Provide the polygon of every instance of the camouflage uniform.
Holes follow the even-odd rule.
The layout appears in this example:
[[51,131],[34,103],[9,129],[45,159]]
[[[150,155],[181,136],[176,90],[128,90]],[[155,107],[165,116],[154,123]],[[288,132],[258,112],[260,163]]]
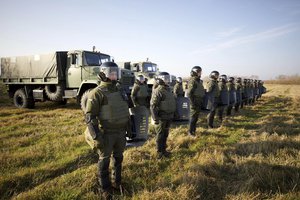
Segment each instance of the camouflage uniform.
[[112,178],[116,185],[121,184],[121,174],[123,157],[123,153],[126,143],[126,130],[130,130],[129,123],[129,112],[127,104],[119,90],[114,83],[102,81],[99,86],[95,88],[89,93],[86,112],[86,119],[88,126],[85,132],[86,140],[90,145],[99,155],[98,167],[99,173],[99,180],[102,190],[107,192],[111,187],[111,182],[109,176],[109,167],[111,154],[113,154],[113,169]]
[[242,96],[243,94],[243,87],[241,82],[237,82],[239,83],[236,83],[236,89],[237,101],[235,105],[235,111],[238,112],[240,107],[241,109],[243,106]]
[[180,97],[184,97],[184,94],[183,87],[182,83],[176,82],[176,83],[173,89],[174,96],[177,98]]
[[164,84],[159,84],[156,89],[152,92],[152,95],[150,103],[150,108],[152,117],[155,122],[155,131],[157,135],[156,143],[157,145],[157,151],[159,156],[164,155],[167,153],[166,148],[166,143],[169,132],[169,127],[170,129],[171,122],[174,116],[174,113],[176,109],[176,104],[175,99],[171,91],[170,87]]
[[147,106],[148,88],[148,86],[147,85],[142,83],[138,81],[136,81],[131,92],[131,98],[134,106]]
[[222,93],[226,94],[226,92],[228,96],[228,90],[226,85],[227,84],[221,81],[218,84],[220,93],[218,102],[217,111],[218,109],[217,113],[220,121],[222,122],[223,120],[223,115],[225,107],[229,104],[226,104],[222,98]]
[[209,128],[213,128],[213,123],[215,114],[219,99],[219,96],[220,94],[217,80],[210,78],[210,79],[207,84],[207,88],[206,91],[208,96],[209,96],[208,100],[208,104],[207,107],[210,111],[207,117],[207,121],[208,125]]
[[[229,95],[229,104],[227,108],[226,113],[227,116],[231,115],[231,113],[232,109],[236,102],[232,99],[234,98],[233,96],[234,94],[232,93],[236,93],[236,91],[235,84],[232,82],[228,82],[227,85],[227,87]],[[236,99],[236,94],[235,96],[235,101]]]
[[201,108],[203,104],[203,98],[205,94],[205,88],[204,90],[202,79],[201,81],[200,77],[194,76],[192,76],[189,81],[188,84],[188,96],[190,100],[190,113],[189,130],[189,134],[191,135],[195,135],[196,129],[196,124],[198,120],[199,114],[201,110]]

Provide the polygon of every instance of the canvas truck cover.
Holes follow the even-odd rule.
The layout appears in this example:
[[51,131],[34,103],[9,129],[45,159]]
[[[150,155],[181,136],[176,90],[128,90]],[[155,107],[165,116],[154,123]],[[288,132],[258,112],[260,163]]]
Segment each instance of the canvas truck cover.
[[57,82],[65,79],[65,73],[67,62],[67,51],[61,52],[56,52],[48,54],[39,55],[23,56],[11,57],[7,57],[1,58],[1,74],[0,79],[7,79],[5,82],[9,82],[8,80],[13,79],[17,79],[21,81],[24,79],[39,80],[36,82],[50,82],[54,81]]

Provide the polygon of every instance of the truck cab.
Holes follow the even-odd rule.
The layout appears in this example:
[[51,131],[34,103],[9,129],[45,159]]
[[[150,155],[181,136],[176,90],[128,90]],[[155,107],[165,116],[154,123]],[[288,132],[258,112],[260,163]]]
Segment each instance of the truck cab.
[[71,89],[72,88],[78,88],[81,86],[82,82],[91,82],[92,79],[96,84],[97,76],[98,72],[99,74],[100,65],[105,62],[111,61],[111,59],[109,55],[96,52],[84,51],[76,50],[74,51],[69,51],[68,54],[67,65],[68,67],[66,71],[66,87]]

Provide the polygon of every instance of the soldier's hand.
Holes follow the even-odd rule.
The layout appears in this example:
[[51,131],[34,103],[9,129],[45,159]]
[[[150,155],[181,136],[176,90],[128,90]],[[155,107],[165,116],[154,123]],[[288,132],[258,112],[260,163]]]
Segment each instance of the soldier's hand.
[[103,149],[104,145],[104,140],[103,135],[99,135],[95,140],[94,138],[94,148],[99,149]]

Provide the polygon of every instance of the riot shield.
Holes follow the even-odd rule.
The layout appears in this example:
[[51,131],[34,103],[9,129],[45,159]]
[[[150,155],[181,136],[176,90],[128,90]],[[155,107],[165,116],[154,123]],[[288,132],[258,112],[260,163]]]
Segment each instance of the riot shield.
[[229,103],[230,105],[234,105],[237,101],[237,95],[235,90],[231,90],[229,93]]
[[133,142],[138,141],[146,141],[148,138],[148,131],[149,117],[149,113],[146,107],[144,106],[136,106],[138,107],[133,107],[129,109],[130,114],[132,123],[132,128],[133,134],[136,136],[132,139],[127,137],[127,141]]
[[220,98],[221,102],[219,102],[223,105],[228,105],[229,103],[229,95],[227,90],[224,90],[220,91]]
[[242,95],[241,91],[237,91],[236,94],[236,101],[237,103],[241,103],[242,101]]
[[176,111],[174,120],[189,120],[189,116],[190,108],[189,110],[190,104],[189,99],[186,97],[179,97],[177,98],[176,99]]

